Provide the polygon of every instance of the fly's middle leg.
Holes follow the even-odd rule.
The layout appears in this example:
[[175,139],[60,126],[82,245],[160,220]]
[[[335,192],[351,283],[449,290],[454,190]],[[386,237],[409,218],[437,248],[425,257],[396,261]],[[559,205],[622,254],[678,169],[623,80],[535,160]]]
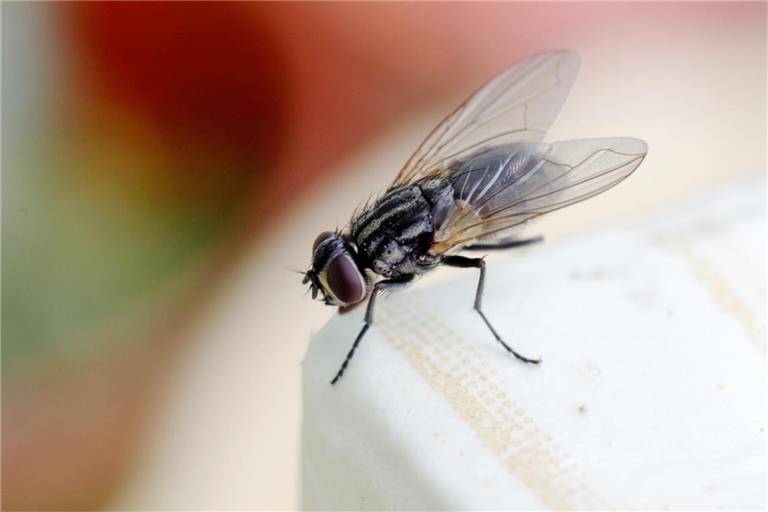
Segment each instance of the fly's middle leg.
[[374,310],[376,298],[379,291],[404,287],[413,282],[413,275],[407,275],[400,277],[381,281],[375,284],[368,301],[365,317],[365,323],[355,340],[352,346],[342,364],[331,383],[333,386],[340,379],[352,358],[357,347],[370,326],[374,321]]
[[444,259],[442,263],[449,266],[464,268],[476,268],[480,270],[480,274],[475,297],[474,308],[479,314],[495,338],[504,348],[518,359],[524,362],[532,364],[538,364],[542,360],[528,358],[520,354],[507,344],[503,340],[491,324],[485,315],[482,310],[482,298],[484,289],[485,277],[485,261],[481,258],[469,258],[461,256],[449,256]]

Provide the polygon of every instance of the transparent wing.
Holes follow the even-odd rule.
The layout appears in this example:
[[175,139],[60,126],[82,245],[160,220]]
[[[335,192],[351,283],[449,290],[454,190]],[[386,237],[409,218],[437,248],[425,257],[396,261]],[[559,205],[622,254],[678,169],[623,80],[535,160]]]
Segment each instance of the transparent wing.
[[564,51],[555,51],[531,56],[515,64],[485,84],[439,124],[422,143],[400,172],[390,188],[398,187],[444,170],[451,162],[465,157],[483,147],[504,145],[514,142],[540,142],[557,115],[569,92],[579,67],[579,58],[575,53]]
[[506,236],[534,218],[590,198],[614,186],[629,176],[641,163],[647,152],[647,145],[643,140],[628,138],[604,138],[575,140],[548,144],[533,144],[519,143],[482,150],[466,160],[454,163],[450,170],[449,178],[454,188],[454,204],[443,223],[436,231],[432,253],[441,254],[476,240]]

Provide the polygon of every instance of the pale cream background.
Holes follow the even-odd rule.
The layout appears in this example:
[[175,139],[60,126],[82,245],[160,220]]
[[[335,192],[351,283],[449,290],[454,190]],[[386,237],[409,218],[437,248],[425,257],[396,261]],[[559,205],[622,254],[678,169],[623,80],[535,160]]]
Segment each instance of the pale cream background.
[[[322,326],[333,311],[306,297],[299,276],[287,269],[304,269],[308,263],[311,243],[318,232],[345,223],[358,202],[386,186],[420,139],[460,98],[426,108],[350,156],[332,179],[306,195],[301,204],[253,244],[207,314],[199,318],[195,333],[173,374],[147,438],[140,465],[114,506],[129,509],[294,508],[298,505],[299,429],[299,393],[301,361],[310,333]],[[530,232],[556,241],[605,224],[642,217],[656,208],[679,203],[684,198],[765,169],[765,21],[756,19],[753,25],[725,32],[714,19],[690,25],[647,27],[605,35],[591,46],[572,48],[582,54],[582,70],[565,107],[547,140],[601,136],[636,136],[648,141],[649,155],[636,174],[611,192],[540,221]],[[456,275],[445,269],[422,280],[417,287]]]

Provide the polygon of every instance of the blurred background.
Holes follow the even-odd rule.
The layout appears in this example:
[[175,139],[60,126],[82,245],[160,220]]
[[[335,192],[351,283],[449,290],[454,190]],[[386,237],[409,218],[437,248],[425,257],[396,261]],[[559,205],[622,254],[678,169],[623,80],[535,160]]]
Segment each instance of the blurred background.
[[[294,271],[306,268],[315,234],[346,223],[356,204],[387,185],[430,128],[470,91],[508,65],[530,53],[569,47],[582,55],[582,71],[549,140],[598,136],[636,136],[647,140],[651,151],[639,172],[614,191],[536,224],[551,244],[600,225],[639,217],[766,170],[766,5],[762,3],[320,4],[220,3],[2,3],[2,475],[4,509],[129,509],[294,508],[298,505],[300,364],[309,337],[334,311],[310,300]],[[418,286],[454,276],[446,271],[424,279]]]

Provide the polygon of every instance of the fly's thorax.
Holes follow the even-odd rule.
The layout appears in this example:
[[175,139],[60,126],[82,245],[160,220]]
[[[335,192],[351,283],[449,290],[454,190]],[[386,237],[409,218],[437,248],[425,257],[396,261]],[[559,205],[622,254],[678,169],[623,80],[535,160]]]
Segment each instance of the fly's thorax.
[[444,220],[453,200],[452,185],[446,180],[436,178],[391,190],[353,220],[351,233],[365,267],[369,268],[379,275],[390,278],[410,274],[417,274],[434,267],[434,262],[424,260],[431,243],[437,225]]
[[398,188],[389,191],[372,205],[364,210],[352,221],[351,228],[352,237],[360,248],[364,241],[382,229],[386,229],[393,226],[399,218],[409,217],[422,208],[424,201],[421,191],[417,185],[411,185]]
[[441,228],[447,219],[450,212],[454,205],[454,188],[451,182],[446,179],[440,178],[433,178],[435,179],[426,180],[420,185],[424,196],[431,205],[431,219],[434,233]]
[[363,300],[367,294],[368,283],[364,274],[363,267],[360,263],[358,255],[354,248],[345,237],[338,233],[326,232],[318,236],[313,246],[312,268],[310,274],[313,285],[321,291],[326,304],[344,306],[357,303]]
[[[357,246],[361,256],[369,262],[376,258],[387,242],[391,240],[402,239],[400,235],[414,223],[418,223],[423,216],[429,213],[429,205],[424,198],[418,186],[411,185],[389,191],[352,221],[351,230],[352,237]],[[415,231],[411,230],[410,235]]]

